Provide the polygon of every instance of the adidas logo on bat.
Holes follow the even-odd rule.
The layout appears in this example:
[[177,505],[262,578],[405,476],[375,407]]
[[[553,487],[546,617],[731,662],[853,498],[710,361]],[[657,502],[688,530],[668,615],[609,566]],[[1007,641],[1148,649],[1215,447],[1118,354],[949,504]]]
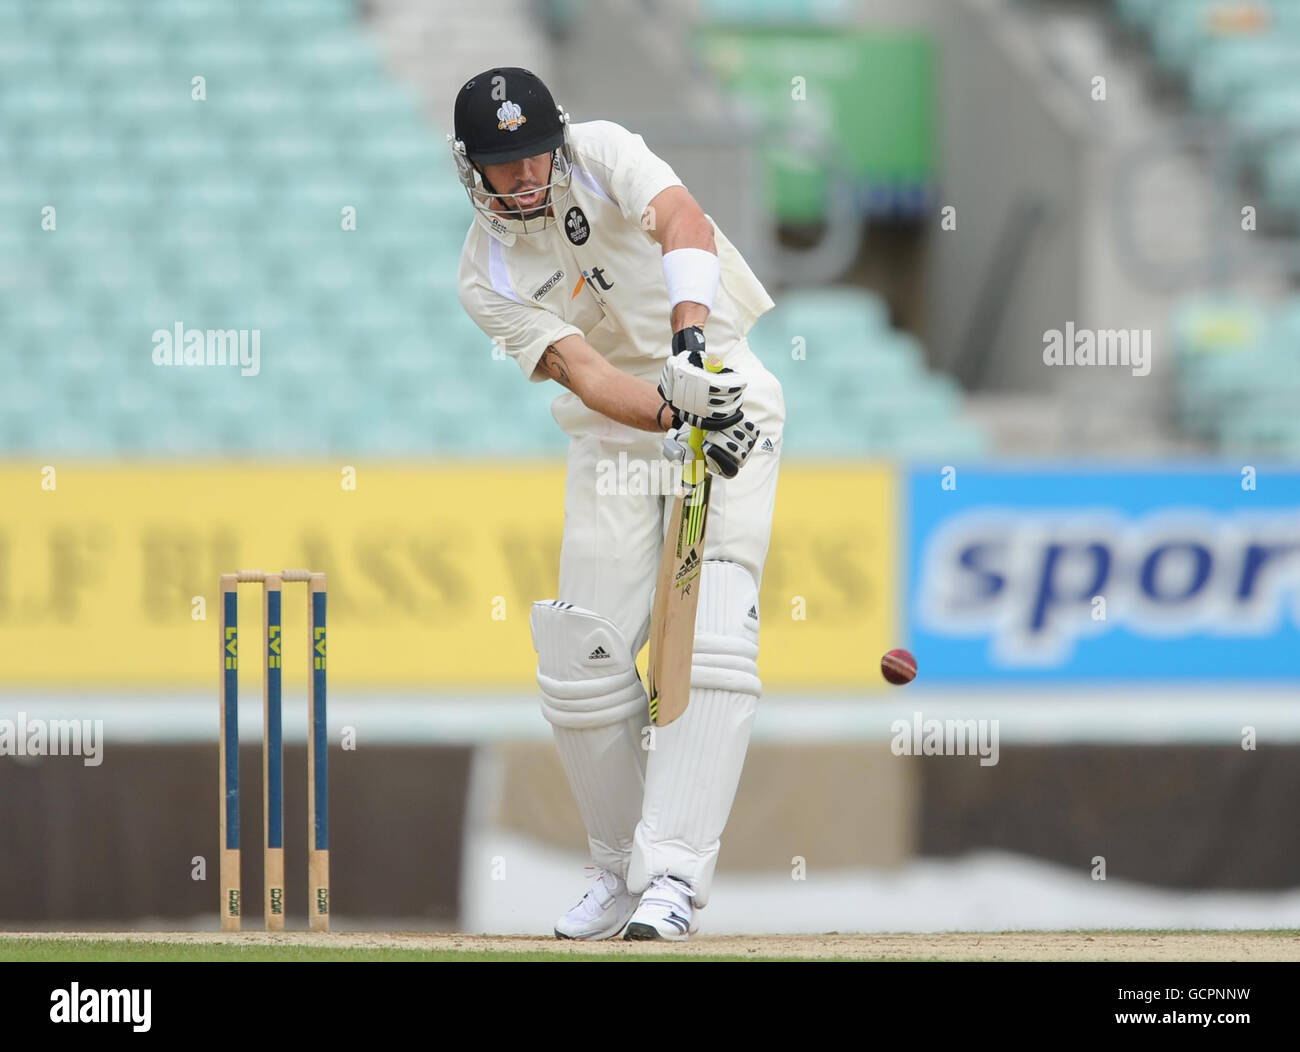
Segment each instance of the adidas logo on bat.
[[681,567],[676,575],[675,581],[679,583],[693,574],[699,568],[699,559],[696,549],[692,548],[684,559]]

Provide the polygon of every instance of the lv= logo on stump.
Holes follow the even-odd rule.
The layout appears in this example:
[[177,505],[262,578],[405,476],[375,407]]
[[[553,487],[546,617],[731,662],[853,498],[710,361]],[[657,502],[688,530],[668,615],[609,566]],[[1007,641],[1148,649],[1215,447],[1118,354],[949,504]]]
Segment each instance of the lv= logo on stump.
[[221,930],[240,931],[242,911],[240,869],[238,681],[238,584],[261,583],[263,590],[263,621],[265,645],[263,687],[263,766],[264,906],[266,931],[284,931],[286,903],[284,883],[282,728],[281,711],[282,641],[281,607],[282,584],[297,582],[308,584],[307,634],[309,659],[307,724],[308,887],[307,904],[310,930],[327,932],[330,924],[327,730],[326,709],[326,574],[302,570],[287,570],[277,574],[250,570],[220,576],[221,617],[220,622],[220,733],[219,737]]

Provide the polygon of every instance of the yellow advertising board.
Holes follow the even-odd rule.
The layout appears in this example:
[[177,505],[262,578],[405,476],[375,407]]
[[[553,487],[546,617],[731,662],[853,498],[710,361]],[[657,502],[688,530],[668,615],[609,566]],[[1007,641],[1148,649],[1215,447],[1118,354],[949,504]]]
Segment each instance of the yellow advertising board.
[[[531,600],[554,596],[563,518],[563,464],[389,463],[377,464],[130,464],[0,464],[0,686],[217,686],[217,582],[222,571],[303,568],[328,573],[331,684],[532,689],[535,667],[528,617]],[[817,467],[786,463],[782,469],[772,543],[762,593],[760,673],[768,687],[845,686],[878,681],[877,660],[896,641],[897,485],[890,469],[872,466]],[[305,591],[288,585],[284,594],[284,668],[291,676],[305,658]],[[240,594],[240,625],[247,649],[261,626],[261,587],[247,584]]]

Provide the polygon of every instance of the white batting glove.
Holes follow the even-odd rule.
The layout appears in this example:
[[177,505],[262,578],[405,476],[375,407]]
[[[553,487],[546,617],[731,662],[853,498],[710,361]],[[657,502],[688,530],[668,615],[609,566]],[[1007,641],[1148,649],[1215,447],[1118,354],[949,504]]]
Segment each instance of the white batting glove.
[[660,395],[674,410],[674,422],[689,424],[710,432],[735,426],[742,418],[741,403],[747,382],[728,367],[717,373],[708,372],[699,353],[693,352],[671,356],[665,364],[658,388]]
[[[703,437],[702,450],[708,473],[720,475],[726,478],[734,478],[751,452],[761,432],[752,422],[742,419],[735,424],[720,431],[706,431]],[[689,445],[690,425],[684,424],[675,430],[668,433],[663,440],[664,455],[672,461],[684,462],[693,458],[694,454]]]

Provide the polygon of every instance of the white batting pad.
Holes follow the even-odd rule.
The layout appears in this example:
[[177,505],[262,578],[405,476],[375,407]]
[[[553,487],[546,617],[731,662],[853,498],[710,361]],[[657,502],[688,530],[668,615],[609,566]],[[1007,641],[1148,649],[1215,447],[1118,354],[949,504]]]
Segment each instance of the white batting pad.
[[739,781],[761,690],[757,672],[758,622],[749,612],[757,609],[757,589],[751,574],[737,563],[706,561],[702,568],[690,702],[684,715],[668,726],[657,728],[647,764],[641,820],[636,828],[627,880],[630,890],[643,891],[652,876],[668,874],[689,882],[696,907],[707,903],[721,838]]
[[642,729],[648,722],[647,699],[626,642],[615,624],[595,613],[557,600],[535,601],[530,620],[537,659],[542,711],[552,726],[559,754],[586,828],[593,862],[625,878],[633,831],[640,816],[646,752],[642,747]]

